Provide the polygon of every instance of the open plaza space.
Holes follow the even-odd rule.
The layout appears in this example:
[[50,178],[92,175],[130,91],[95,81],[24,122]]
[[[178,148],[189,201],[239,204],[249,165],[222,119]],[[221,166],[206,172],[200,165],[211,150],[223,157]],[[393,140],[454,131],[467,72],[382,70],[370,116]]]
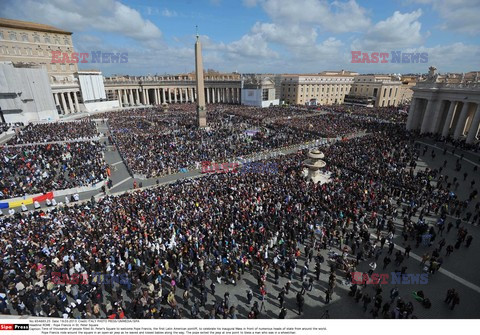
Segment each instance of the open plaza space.
[[254,0],[143,1],[123,0],[30,0],[23,2],[7,0],[0,11],[0,330],[47,335],[121,334],[126,335],[305,335],[386,332],[396,334],[431,332],[446,334],[478,328],[480,317],[480,94],[478,1]]
[[[253,123],[239,116],[248,112],[248,107],[219,105],[207,113],[212,126],[198,133],[205,141],[191,139],[194,105],[172,106],[168,113],[152,108],[100,114],[89,117],[100,137],[93,144],[103,151],[107,187],[82,194],[80,202],[48,206],[2,216],[2,247],[7,256],[3,264],[2,313],[89,318],[115,316],[138,318],[478,318],[477,304],[480,286],[478,275],[479,202],[478,196],[480,153],[477,147],[466,151],[460,143],[444,141],[405,130],[405,124],[357,114],[353,107],[348,113],[314,110],[304,116],[301,109],[285,109],[272,120]],[[173,145],[153,157],[178,159],[186,171],[172,170],[164,176],[133,178],[129,174],[131,160],[122,157],[142,149],[151,136],[160,138],[175,133]],[[181,145],[189,145],[192,152],[209,148],[193,161],[236,161],[241,155],[234,150],[218,158],[226,143],[255,160],[276,163],[277,173],[235,172],[203,174],[197,164],[187,164]],[[316,147],[323,151],[332,182],[323,185],[311,183],[303,176],[308,150],[302,144],[325,138],[309,125],[322,121],[334,137]],[[118,136],[134,137],[129,147],[118,145]],[[143,166],[155,166],[158,161],[137,157]],[[86,166],[71,166],[75,175],[90,168]],[[51,144],[33,146],[38,150],[55,150]],[[290,119],[296,127],[276,129]],[[21,132],[7,143],[20,142],[25,135]],[[371,280],[378,274],[389,276],[385,282]],[[75,127],[77,122],[57,124],[62,129]],[[261,130],[251,137],[245,131],[253,128]],[[355,273],[369,276],[364,285]],[[50,173],[55,177],[61,172],[52,165]],[[411,278],[399,282],[396,272]],[[427,300],[427,305],[415,293],[420,291]],[[111,281],[116,276],[123,276],[124,281]],[[455,289],[453,296],[447,299],[447,291]],[[29,178],[23,172],[18,178]]]

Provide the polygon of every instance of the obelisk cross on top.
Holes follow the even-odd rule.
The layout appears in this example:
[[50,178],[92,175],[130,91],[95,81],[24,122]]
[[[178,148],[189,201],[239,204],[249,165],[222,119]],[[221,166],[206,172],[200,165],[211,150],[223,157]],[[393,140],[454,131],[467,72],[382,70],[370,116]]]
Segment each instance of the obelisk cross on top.
[[198,127],[201,128],[206,127],[207,122],[206,121],[205,92],[204,91],[204,76],[202,59],[201,44],[199,38],[198,30],[198,26],[196,26],[196,32],[195,55],[196,81],[197,101],[197,119]]

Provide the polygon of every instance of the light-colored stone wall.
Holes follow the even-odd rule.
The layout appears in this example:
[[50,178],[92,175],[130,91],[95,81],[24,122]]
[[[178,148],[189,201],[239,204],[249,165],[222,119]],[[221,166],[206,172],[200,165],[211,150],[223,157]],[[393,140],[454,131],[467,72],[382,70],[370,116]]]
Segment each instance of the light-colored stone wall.
[[52,64],[52,51],[59,51],[67,53],[71,55],[74,51],[71,34],[55,33],[29,30],[0,26],[0,61],[10,61],[16,65],[24,64],[27,65],[36,65],[47,70],[50,80],[54,77],[58,80],[64,80],[67,78],[73,82],[73,73],[79,70],[76,63],[60,64]]

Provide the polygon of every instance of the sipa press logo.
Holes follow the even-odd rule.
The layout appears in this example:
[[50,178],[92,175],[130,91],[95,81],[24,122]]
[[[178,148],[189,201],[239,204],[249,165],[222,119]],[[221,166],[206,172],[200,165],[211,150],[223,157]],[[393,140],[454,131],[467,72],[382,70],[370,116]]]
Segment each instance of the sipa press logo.
[[0,330],[29,330],[29,324],[0,324]]

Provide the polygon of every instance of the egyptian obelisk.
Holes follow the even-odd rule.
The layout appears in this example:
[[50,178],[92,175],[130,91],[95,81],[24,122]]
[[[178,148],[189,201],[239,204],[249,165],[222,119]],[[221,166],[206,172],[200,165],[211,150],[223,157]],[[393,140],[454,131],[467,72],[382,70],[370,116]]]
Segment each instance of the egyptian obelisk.
[[205,101],[204,82],[203,69],[201,47],[198,31],[196,36],[195,51],[195,56],[196,78],[197,104],[197,119],[198,127],[201,128],[206,127],[206,114]]

